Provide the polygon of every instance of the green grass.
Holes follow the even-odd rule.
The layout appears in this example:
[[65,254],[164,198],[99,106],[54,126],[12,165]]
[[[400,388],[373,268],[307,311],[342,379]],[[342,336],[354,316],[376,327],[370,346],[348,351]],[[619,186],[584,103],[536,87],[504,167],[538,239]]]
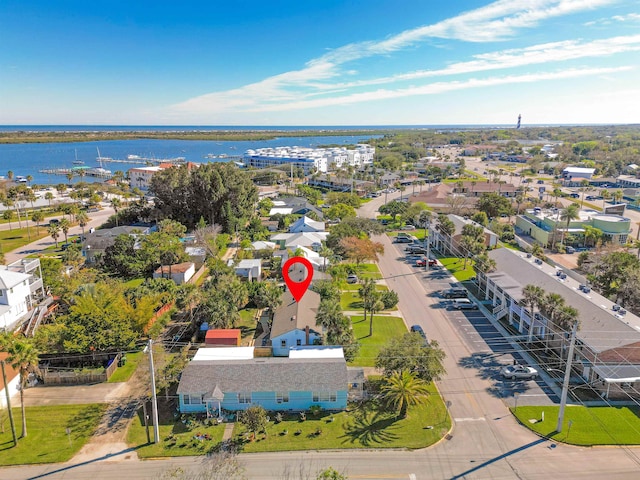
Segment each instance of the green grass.
[[364,320],[362,316],[351,316],[354,335],[360,345],[359,351],[357,357],[349,364],[355,366],[371,367],[375,366],[375,359],[379,352],[388,342],[392,338],[399,337],[407,333],[407,328],[402,318],[393,316],[374,315],[373,326],[373,335],[369,337],[369,320]]
[[[350,289],[342,293],[340,300],[341,309],[345,311],[362,310],[363,306],[362,300],[357,289]],[[384,285],[376,285],[376,290],[381,292],[388,291],[388,287]],[[391,309],[385,309],[385,311],[393,310],[397,310],[397,305]]]
[[126,353],[126,363],[122,366],[117,368],[113,375],[109,378],[108,383],[127,382],[132,375],[136,369],[143,357],[143,352]]
[[41,226],[38,232],[36,227],[29,227],[30,234],[30,238],[26,228],[14,228],[11,230],[4,230],[0,231],[0,243],[2,246],[2,252],[7,253],[19,248],[30,243],[45,237],[48,236],[47,229]]
[[464,259],[460,259],[456,257],[442,257],[437,259],[442,263],[444,267],[448,269],[458,281],[464,281],[468,280],[476,275],[475,271],[473,269],[473,261],[467,261],[467,266],[465,270],[464,265]]
[[[215,424],[208,426],[202,422],[184,423],[179,418],[175,418],[173,414],[175,410],[172,406],[167,406],[163,398],[159,398],[159,424],[160,440],[159,444],[148,443],[144,424],[142,408],[134,418],[127,433],[127,443],[131,446],[137,448],[137,453],[140,458],[203,455],[213,450],[222,440],[224,429],[224,424]],[[193,437],[197,435],[209,435],[210,438],[200,440]],[[151,441],[153,443],[153,427],[149,426]]]
[[[107,406],[106,404],[86,404],[82,405],[68,405],[33,407],[26,407],[27,428],[28,436],[18,440],[18,444],[14,448],[8,416],[3,411],[2,421],[5,433],[0,433],[0,465],[10,465],[65,462],[72,458],[88,440],[95,430]],[[21,408],[12,408],[18,437],[21,433]],[[70,428],[70,435],[66,433],[66,428]]]
[[362,279],[367,278],[371,278],[375,280],[382,278],[382,275],[376,263],[362,263],[358,265],[356,264],[347,264],[352,267],[357,275]]
[[240,423],[235,424],[234,437],[240,443],[242,452],[294,451],[309,450],[372,448],[406,448],[413,449],[424,448],[437,442],[450,430],[450,422],[445,407],[435,388],[432,384],[430,390],[431,394],[426,402],[409,410],[407,418],[397,419],[395,413],[383,411],[370,402],[346,412],[333,413],[323,412],[315,416],[307,412],[307,420],[301,422],[298,415],[287,415],[281,423],[270,422],[267,428],[267,435],[259,434],[255,440],[250,441],[250,435],[245,433],[244,427]]
[[[555,433],[556,428],[559,406],[546,406],[544,407],[518,407],[517,411],[511,410],[524,426],[539,434],[561,442],[577,445],[640,445],[640,409],[625,407],[596,407],[568,406],[565,411],[562,433]],[[540,421],[543,410],[545,419]],[[530,420],[539,420],[535,423],[531,423]],[[569,421],[573,422],[569,430]]]
[[255,318],[258,309],[252,308],[247,308],[239,311],[241,321],[235,327],[241,329],[241,341],[242,345],[249,345],[250,341],[254,338],[257,322]]

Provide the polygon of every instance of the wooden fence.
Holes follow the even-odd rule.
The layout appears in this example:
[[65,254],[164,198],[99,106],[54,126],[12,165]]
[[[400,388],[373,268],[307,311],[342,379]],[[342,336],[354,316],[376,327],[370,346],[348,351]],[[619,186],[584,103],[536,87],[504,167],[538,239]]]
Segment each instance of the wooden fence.
[[147,324],[144,329],[144,331],[146,334],[149,330],[160,317],[168,311],[174,306],[174,302],[169,302],[171,303],[166,304],[157,311],[156,312],[151,318]]
[[83,372],[82,370],[72,370],[49,367],[41,368],[40,372],[45,385],[77,385],[99,383],[107,381],[116,370],[121,359],[121,354],[118,353],[103,372],[99,373],[94,371]]

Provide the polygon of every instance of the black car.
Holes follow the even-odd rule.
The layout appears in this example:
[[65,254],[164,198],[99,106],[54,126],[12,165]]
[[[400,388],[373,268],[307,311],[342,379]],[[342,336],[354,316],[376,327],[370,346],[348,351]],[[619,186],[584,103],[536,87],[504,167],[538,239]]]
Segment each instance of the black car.
[[410,327],[410,331],[413,333],[418,333],[427,343],[427,338],[425,333],[421,326],[419,325],[413,325]]

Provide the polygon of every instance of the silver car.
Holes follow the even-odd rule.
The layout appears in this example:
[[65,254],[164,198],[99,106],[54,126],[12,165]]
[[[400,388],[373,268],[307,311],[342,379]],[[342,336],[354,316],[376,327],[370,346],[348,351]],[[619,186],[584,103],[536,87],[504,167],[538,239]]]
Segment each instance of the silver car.
[[502,368],[500,372],[503,377],[514,380],[515,379],[534,379],[538,377],[538,372],[535,368],[527,366],[519,365],[509,365]]

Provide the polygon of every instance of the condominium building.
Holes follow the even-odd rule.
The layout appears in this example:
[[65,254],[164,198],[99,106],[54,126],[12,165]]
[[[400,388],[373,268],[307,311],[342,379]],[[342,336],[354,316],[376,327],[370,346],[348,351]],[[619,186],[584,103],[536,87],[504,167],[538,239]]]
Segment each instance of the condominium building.
[[328,148],[310,148],[294,146],[254,149],[247,150],[244,155],[244,161],[245,165],[257,168],[265,168],[283,166],[289,166],[302,169],[306,175],[317,172],[327,172],[350,166],[356,167],[372,163],[376,148],[363,144],[358,144],[353,150],[342,147]]

